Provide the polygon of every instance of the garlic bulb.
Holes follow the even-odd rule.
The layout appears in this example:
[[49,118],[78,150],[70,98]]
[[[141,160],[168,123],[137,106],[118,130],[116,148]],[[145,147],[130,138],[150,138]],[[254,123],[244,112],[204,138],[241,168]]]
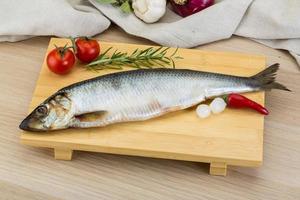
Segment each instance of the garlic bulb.
[[132,7],[136,16],[142,20],[147,23],[152,23],[157,21],[165,14],[166,10],[166,0],[133,0],[132,3]]

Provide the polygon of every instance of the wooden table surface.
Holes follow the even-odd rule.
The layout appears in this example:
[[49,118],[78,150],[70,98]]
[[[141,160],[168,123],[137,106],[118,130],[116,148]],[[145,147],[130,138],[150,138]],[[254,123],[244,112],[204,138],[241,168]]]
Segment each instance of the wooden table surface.
[[[288,53],[272,49],[247,39],[236,37],[223,41],[201,46],[199,49],[222,51],[230,51],[266,55],[268,65],[277,62],[281,64],[281,69],[278,74],[278,80],[294,91],[290,93],[279,91],[266,92],[266,105],[271,113],[265,120],[264,149],[264,165],[257,169],[250,168],[230,167],[227,177],[209,176],[208,171],[208,164],[158,159],[114,155],[84,152],[76,152],[73,161],[58,161],[53,159],[53,150],[24,146],[19,143],[20,132],[17,127],[26,114],[28,107],[50,37],[37,37],[25,41],[14,43],[0,43],[0,112],[0,199],[19,199],[26,200],[41,199],[45,200],[50,199],[157,199],[213,199],[300,199],[300,72],[296,63]],[[153,44],[152,42],[125,34],[123,31],[113,26],[101,35],[97,36],[98,40],[143,44]]]

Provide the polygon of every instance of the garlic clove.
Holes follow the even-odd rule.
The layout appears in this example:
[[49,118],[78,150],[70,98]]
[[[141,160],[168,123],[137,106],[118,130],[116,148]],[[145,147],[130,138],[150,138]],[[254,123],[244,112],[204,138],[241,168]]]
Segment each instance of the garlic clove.
[[138,12],[139,14],[143,14],[147,12],[148,10],[148,6],[146,0],[133,0],[132,5],[133,8],[135,12]]
[[218,97],[219,98],[215,98],[210,104],[210,108],[213,113],[216,114],[223,112],[225,109],[227,104],[226,103],[222,98]]
[[211,112],[211,110],[209,106],[205,104],[201,104],[197,107],[196,112],[198,116],[198,117],[202,118],[206,118],[210,116]]

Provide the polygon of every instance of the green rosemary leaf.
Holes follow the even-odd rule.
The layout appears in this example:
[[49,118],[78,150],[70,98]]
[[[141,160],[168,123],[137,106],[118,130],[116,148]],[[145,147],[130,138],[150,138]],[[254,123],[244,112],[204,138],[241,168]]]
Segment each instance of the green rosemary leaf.
[[157,60],[153,60],[154,63],[161,67],[165,68],[165,65]]
[[111,47],[109,47],[105,52],[99,55],[98,59],[104,58],[107,53],[113,48]]
[[135,64],[133,61],[132,66],[136,68],[140,68],[140,67],[136,62]]
[[122,69],[122,67],[120,65],[118,66],[119,65],[115,66],[111,65],[112,66],[108,66],[112,69]]
[[132,4],[131,0],[97,0],[97,2],[105,4],[110,4],[116,7],[120,7],[120,8],[123,12],[127,14],[132,12],[133,8],[132,10],[131,4]]
[[[161,59],[158,60],[166,64],[170,64],[170,60],[169,62],[170,59],[168,59],[165,57]],[[166,59],[168,60],[165,60]]]
[[122,4],[120,7],[121,10],[125,13],[131,13],[132,11],[131,5],[130,5],[129,1],[126,1],[123,3]]
[[145,62],[149,65],[147,66],[151,66],[150,67],[154,65],[150,60],[145,60]]
[[158,48],[150,47],[145,49],[139,50],[141,49],[135,49],[130,55],[126,52],[122,52],[116,49],[109,57],[108,53],[112,48],[111,46],[94,61],[86,66],[88,70],[95,69],[93,70],[112,69],[122,69],[122,65],[123,66],[134,68],[147,68],[149,69],[155,67],[167,67],[169,66],[175,68],[175,63],[174,59],[181,58],[180,56],[172,57],[176,55],[177,51],[173,52],[172,56],[167,56],[167,52],[169,49],[169,47],[165,48],[161,47],[156,47]]
[[175,68],[175,63],[173,59],[171,59],[172,63],[172,66],[174,70]]
[[176,55],[176,54],[178,50],[178,46],[175,51],[174,51],[172,55],[169,56],[172,57],[175,55]]
[[96,0],[100,3],[108,4],[112,4],[117,3],[117,0]]
[[162,49],[163,47],[162,46],[153,51],[150,55],[153,55]]
[[147,51],[148,51],[153,47],[148,47],[150,48],[145,49],[140,52],[140,56],[144,55]]
[[165,49],[161,51],[161,54],[164,54],[165,56],[165,54],[170,48],[171,47],[166,47]]
[[133,56],[138,52],[138,49],[135,49],[133,53],[130,55]]

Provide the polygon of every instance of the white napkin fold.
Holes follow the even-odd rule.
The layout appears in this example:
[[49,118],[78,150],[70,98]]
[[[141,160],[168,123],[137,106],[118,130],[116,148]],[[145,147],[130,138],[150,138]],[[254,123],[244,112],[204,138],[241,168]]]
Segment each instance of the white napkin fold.
[[252,0],[236,0],[224,1],[195,14],[185,18],[174,17],[175,14],[169,10],[163,18],[159,22],[151,24],[146,24],[133,15],[123,14],[120,10],[115,8],[110,5],[98,3],[96,0],[89,1],[95,6],[107,17],[114,22],[128,33],[149,39],[155,42],[166,46],[191,47],[210,42],[231,37],[232,33],[235,31],[251,1]]
[[54,35],[63,37],[84,35],[91,36],[101,32],[108,28],[110,24],[110,20],[114,22],[128,33],[136,36],[143,37],[165,46],[192,47],[218,40],[229,38],[234,34],[252,39],[268,46],[275,48],[288,50],[295,58],[300,66],[300,0],[220,0],[214,5],[200,12],[185,18],[181,18],[169,9],[166,14],[159,22],[152,24],[146,24],[140,20],[133,14],[124,14],[119,9],[112,6],[98,3],[97,0],[88,0],[96,7],[94,7],[86,0],[30,0],[24,1],[12,0],[10,1],[0,1],[0,41],[15,41],[39,35]]
[[100,33],[109,27],[110,21],[105,17],[87,1],[70,1],[71,3],[65,0],[28,0],[24,1],[16,0],[0,0],[0,41],[12,41],[10,42],[21,40],[35,36],[44,35],[54,35],[62,37],[85,35],[90,36]]
[[220,1],[214,5],[200,12],[185,18],[177,17],[170,9],[163,18],[158,22],[154,24],[145,24],[133,15],[125,15],[117,9],[109,5],[100,4],[95,0],[89,0],[96,7],[107,17],[114,22],[128,33],[149,39],[157,43],[167,46],[192,47],[218,40],[229,38],[234,34],[252,39],[268,46],[279,49],[286,49],[294,56],[300,66],[300,0],[226,0]]
[[243,19],[234,34],[252,39],[258,42],[276,49],[284,49],[289,51],[291,55],[295,58],[300,67],[300,0],[255,0],[251,5],[243,18]]

